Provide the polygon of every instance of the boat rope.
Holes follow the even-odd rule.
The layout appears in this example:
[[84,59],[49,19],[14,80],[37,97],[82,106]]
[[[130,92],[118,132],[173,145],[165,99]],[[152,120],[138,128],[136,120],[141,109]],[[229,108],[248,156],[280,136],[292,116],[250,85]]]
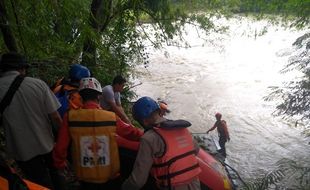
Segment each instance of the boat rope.
[[[223,161],[219,160],[221,159],[216,159],[224,166],[225,166],[229,167],[234,173],[235,171],[235,173],[240,181],[241,181],[246,188],[249,189],[248,185],[247,185],[236,170],[228,164]],[[199,132],[201,133],[194,133],[196,132],[192,133],[192,134],[197,135],[205,135],[207,134],[206,132],[204,133]],[[218,146],[216,143],[216,142],[212,136],[211,138],[214,143],[216,147],[217,146]]]
[[228,167],[233,171],[234,171],[237,176],[239,179],[248,190],[249,187],[248,186],[244,181],[236,170],[232,167],[226,163],[221,161],[220,161],[222,165],[224,165]]

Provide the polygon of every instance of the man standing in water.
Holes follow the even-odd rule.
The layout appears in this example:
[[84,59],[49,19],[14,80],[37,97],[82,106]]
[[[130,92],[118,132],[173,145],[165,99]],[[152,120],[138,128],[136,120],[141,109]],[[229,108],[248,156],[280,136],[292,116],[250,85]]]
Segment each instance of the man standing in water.
[[230,141],[229,133],[228,130],[227,125],[225,120],[221,120],[222,116],[222,114],[220,113],[215,113],[216,121],[212,128],[207,131],[206,133],[208,134],[208,133],[216,128],[217,128],[218,133],[219,137],[219,144],[221,148],[220,151],[225,158],[226,156],[225,142]]

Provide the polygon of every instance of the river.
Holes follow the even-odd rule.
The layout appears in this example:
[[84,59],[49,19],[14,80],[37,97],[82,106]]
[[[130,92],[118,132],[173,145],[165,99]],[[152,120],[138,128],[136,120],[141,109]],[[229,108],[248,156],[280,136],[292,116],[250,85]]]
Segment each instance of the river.
[[[143,73],[137,80],[143,83],[134,89],[139,97],[148,96],[165,100],[172,111],[167,117],[173,119],[186,119],[192,123],[191,132],[204,132],[211,127],[215,121],[214,113],[221,112],[228,124],[231,140],[226,146],[229,161],[242,177],[247,180],[257,178],[276,168],[276,162],[284,158],[290,159],[309,167],[310,150],[309,139],[302,134],[302,128],[294,127],[295,123],[286,121],[279,117],[275,117],[271,114],[275,109],[275,102],[267,102],[262,99],[269,93],[268,87],[280,85],[284,81],[296,76],[296,72],[284,75],[279,72],[288,61],[289,57],[294,50],[291,44],[306,31],[297,31],[269,25],[266,21],[233,20],[229,22],[230,30],[224,34],[211,33],[208,37],[208,42],[204,42],[198,38],[197,33],[191,26],[186,26],[187,33],[186,38],[193,48],[182,48],[167,46],[162,50],[148,49],[149,57],[149,63],[147,68],[142,67],[136,68]],[[268,30],[262,35],[254,35],[264,31],[264,26],[268,26]],[[217,131],[209,133],[217,139]]]

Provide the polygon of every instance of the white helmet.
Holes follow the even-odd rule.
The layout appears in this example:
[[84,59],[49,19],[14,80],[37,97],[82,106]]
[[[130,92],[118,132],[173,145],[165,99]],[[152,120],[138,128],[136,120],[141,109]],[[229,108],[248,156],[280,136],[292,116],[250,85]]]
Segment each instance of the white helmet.
[[90,77],[86,78],[82,78],[80,81],[79,91],[86,89],[91,89],[96,91],[102,93],[102,89],[100,84],[98,80],[94,78]]

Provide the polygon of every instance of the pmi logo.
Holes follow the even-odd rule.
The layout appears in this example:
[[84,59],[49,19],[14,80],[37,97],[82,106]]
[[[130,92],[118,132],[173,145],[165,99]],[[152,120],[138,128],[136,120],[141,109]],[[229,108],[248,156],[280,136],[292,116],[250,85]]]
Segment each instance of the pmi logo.
[[110,164],[110,157],[109,142],[109,138],[106,136],[84,136],[80,138],[81,156],[81,166],[84,167],[105,166]]

